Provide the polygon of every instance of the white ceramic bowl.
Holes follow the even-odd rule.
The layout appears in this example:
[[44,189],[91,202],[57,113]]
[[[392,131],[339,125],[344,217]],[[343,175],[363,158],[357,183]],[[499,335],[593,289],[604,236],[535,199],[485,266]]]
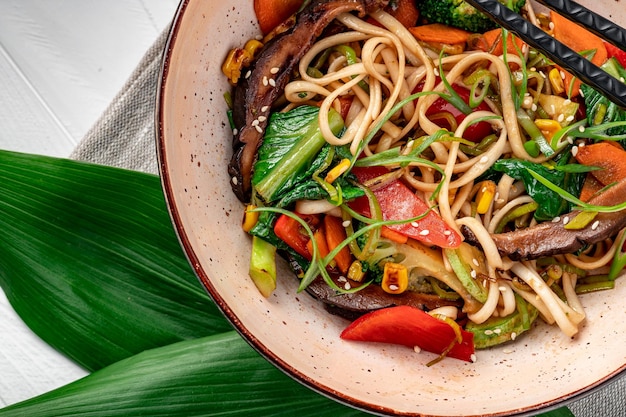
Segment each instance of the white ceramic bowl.
[[[231,191],[226,167],[231,155],[232,134],[229,128],[223,94],[230,89],[220,69],[222,61],[229,50],[258,34],[251,0],[214,1],[186,0],[180,5],[165,54],[159,94],[158,123],[158,147],[165,194],[178,235],[195,271],[207,290],[241,334],[266,358],[298,381],[336,400],[374,413],[405,415],[454,416],[531,414],[581,396],[617,376],[626,368],[626,302],[626,283],[622,279],[615,290],[583,296],[588,318],[576,340],[569,340],[554,327],[540,326],[513,344],[478,352],[476,364],[449,359],[431,367],[424,366],[433,356],[402,347],[341,341],[339,334],[348,322],[341,318],[328,314],[320,304],[304,293],[296,294],[296,280],[284,264],[279,271],[278,288],[268,300],[261,296],[247,274],[251,239],[241,229],[242,206]],[[587,6],[623,24],[626,20],[623,6],[612,0],[597,0]]]

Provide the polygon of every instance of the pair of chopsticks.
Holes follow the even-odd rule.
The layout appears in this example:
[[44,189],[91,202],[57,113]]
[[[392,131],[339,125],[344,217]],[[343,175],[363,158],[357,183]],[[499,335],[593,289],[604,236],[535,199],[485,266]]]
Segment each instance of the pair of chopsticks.
[[[569,48],[496,0],[465,0],[470,4],[488,16],[501,26],[516,35],[530,46],[543,52],[549,59],[604,95],[619,106],[626,108],[626,84],[622,81],[616,79],[594,64]],[[626,48],[626,30],[612,22],[577,3],[565,0],[536,0],[570,20],[583,26],[596,35],[622,49]]]

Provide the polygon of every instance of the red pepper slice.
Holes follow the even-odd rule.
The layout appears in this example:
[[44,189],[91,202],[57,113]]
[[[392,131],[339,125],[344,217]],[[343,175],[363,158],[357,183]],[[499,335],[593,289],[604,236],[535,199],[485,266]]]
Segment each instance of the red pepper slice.
[[[451,127],[445,118],[434,118],[430,116],[442,113],[447,113],[453,116],[458,125],[465,119],[466,115],[449,102],[440,97],[428,108],[425,114],[434,122],[450,130]],[[479,122],[471,125],[464,131],[463,138],[473,142],[478,143],[487,136],[493,133],[491,126],[488,122]],[[465,103],[469,103],[470,90],[457,84],[452,84],[452,89],[463,99]],[[489,111],[491,110],[485,102],[481,102],[473,111]],[[416,87],[414,92],[418,92],[422,90],[424,84],[420,83]]]
[[[387,343],[402,345],[410,347],[418,347],[423,350],[441,355],[453,342],[457,337],[453,328],[448,324],[415,307],[404,305],[375,310],[360,317],[343,330],[340,337],[345,340]],[[446,356],[466,361],[473,362],[475,349],[473,341],[474,334],[461,329],[462,342],[455,344]]]
[[626,52],[612,44],[605,42],[605,45],[607,53],[608,58],[615,57],[618,61],[623,67],[626,67]]
[[[274,233],[290,247],[299,254],[309,260],[313,257],[307,248],[310,238],[299,222],[293,218],[284,214],[282,214],[277,220],[274,226]],[[309,225],[314,226],[313,229],[319,224],[319,218],[315,216],[295,213],[306,221]]]
[[[429,206],[404,184],[400,180],[396,180],[383,187],[377,189],[373,192],[380,206],[384,220],[404,220],[420,216],[428,210]],[[420,241],[430,245],[434,245],[444,248],[455,248],[461,245],[462,240],[460,235],[453,229],[434,211],[430,212],[417,222],[386,226],[391,229],[406,236]],[[387,169],[383,167],[354,167],[352,171],[361,183],[387,173]],[[369,203],[367,197],[360,197],[349,203],[350,207],[360,214],[370,217]]]

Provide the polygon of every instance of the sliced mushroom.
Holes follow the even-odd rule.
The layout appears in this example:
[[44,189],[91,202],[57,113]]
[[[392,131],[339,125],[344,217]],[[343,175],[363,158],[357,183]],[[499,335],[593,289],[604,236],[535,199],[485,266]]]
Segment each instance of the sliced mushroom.
[[[544,222],[529,228],[498,234],[493,234],[492,237],[501,255],[509,257],[514,260],[523,260],[532,259],[559,254],[572,253],[586,246],[599,242],[615,235],[626,226],[626,212],[622,210],[618,212],[606,213],[599,213],[586,227],[578,229],[566,229],[565,224],[573,219],[579,212],[575,211],[562,216],[558,221]],[[609,206],[616,205],[626,201],[626,178],[592,199],[589,203],[594,205]],[[475,237],[466,227],[462,231],[469,243],[477,243]]]
[[308,51],[327,26],[340,14],[357,11],[361,16],[386,6],[389,0],[312,0],[296,17],[296,23],[288,30],[269,41],[259,53],[248,74],[244,74],[235,89],[233,99],[233,121],[236,129],[233,140],[233,155],[227,170],[232,178],[231,185],[234,192],[241,201],[247,202],[250,198],[252,170],[267,122],[268,115],[274,101],[282,95],[285,87],[303,55]]

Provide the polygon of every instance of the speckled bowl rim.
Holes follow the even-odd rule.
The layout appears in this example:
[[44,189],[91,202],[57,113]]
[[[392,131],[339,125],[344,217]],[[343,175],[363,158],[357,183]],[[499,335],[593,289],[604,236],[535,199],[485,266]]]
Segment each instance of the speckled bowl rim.
[[[403,412],[357,399],[344,392],[338,392],[302,373],[265,346],[239,319],[212,283],[209,272],[203,267],[203,261],[197,254],[188,237],[185,224],[181,219],[179,207],[176,200],[166,154],[166,143],[168,138],[164,136],[163,124],[167,117],[163,112],[163,102],[165,98],[165,86],[169,74],[169,61],[179,33],[181,29],[181,19],[190,3],[196,0],[184,0],[180,3],[172,25],[162,59],[162,65],[158,83],[156,107],[156,133],[157,151],[161,180],[167,205],[175,230],[185,254],[196,275],[210,296],[239,333],[255,350],[290,377],[319,393],[342,403],[367,412],[383,415],[432,416],[418,412]],[[532,415],[558,408],[595,392],[626,374],[626,362],[618,369],[604,378],[577,391],[545,402],[520,409],[500,413],[480,414],[493,417],[507,415],[514,416],[523,416]],[[438,414],[432,417],[443,417]]]

